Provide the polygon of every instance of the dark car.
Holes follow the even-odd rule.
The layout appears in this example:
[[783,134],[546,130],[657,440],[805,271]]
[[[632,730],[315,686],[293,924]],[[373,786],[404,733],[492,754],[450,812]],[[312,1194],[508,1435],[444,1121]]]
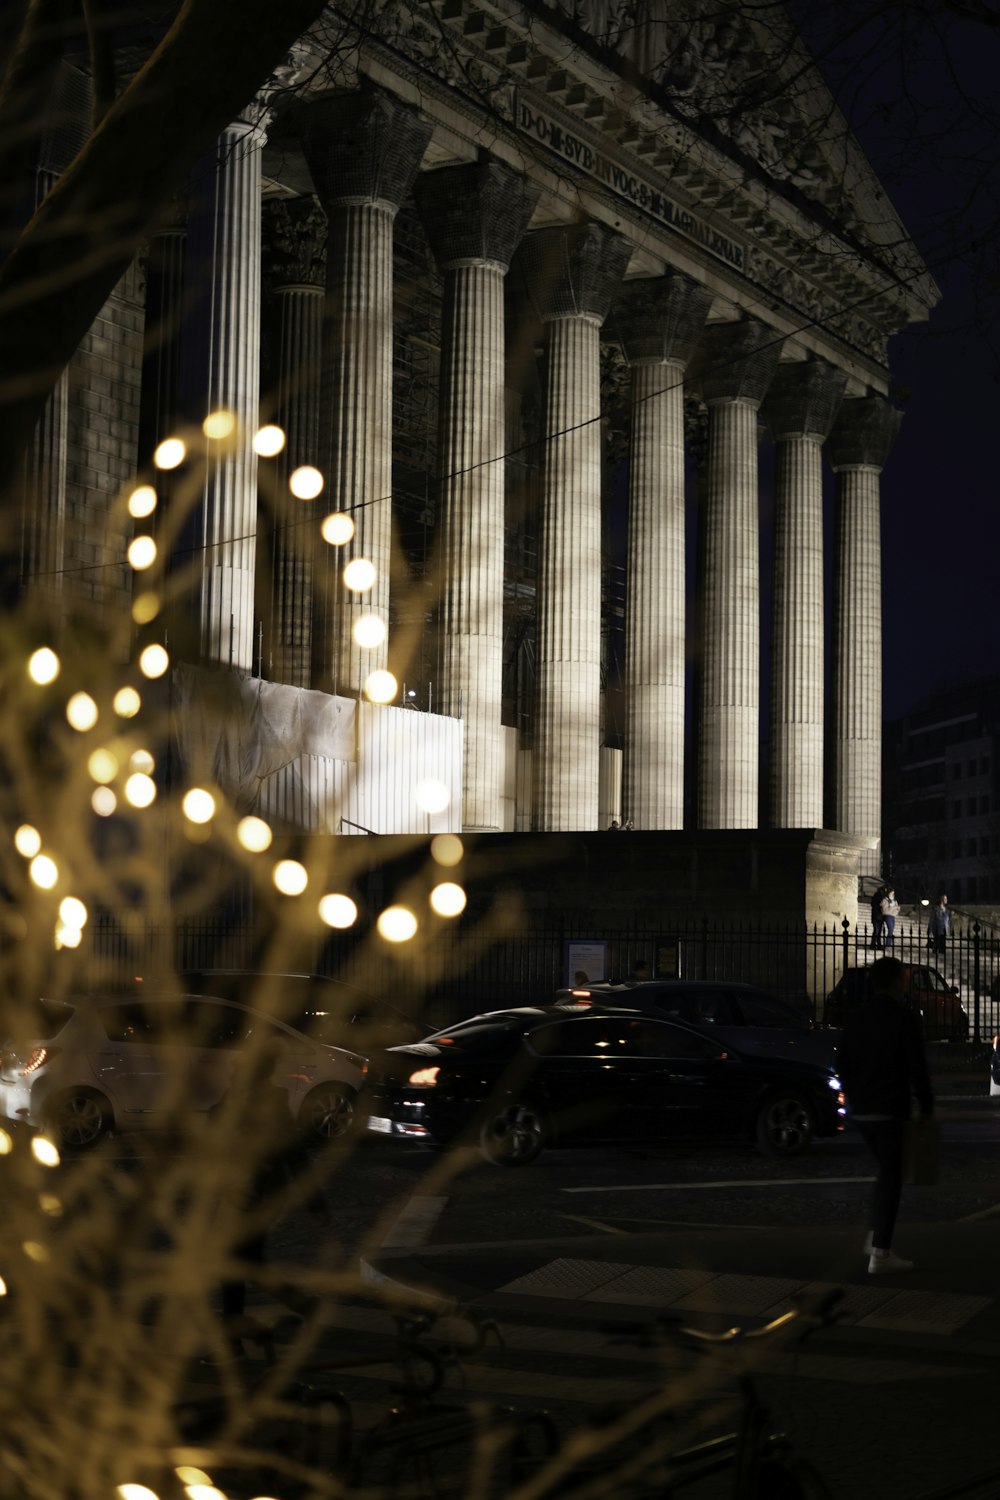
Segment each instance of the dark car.
[[755,1140],[768,1155],[791,1156],[807,1148],[814,1135],[832,1135],[843,1128],[844,1102],[840,1082],[832,1070],[813,1063],[725,1048],[686,1025],[623,1008],[577,1013],[551,1006],[500,1011],[477,1016],[431,1035],[419,1043],[393,1048],[371,1063],[366,1111],[370,1130],[388,1135],[424,1137],[443,1145],[461,1141],[477,1143],[490,1161],[515,1166],[533,1160],[544,1147],[583,1142],[668,1139],[697,1136]]
[[560,992],[558,1003],[566,1009],[600,1006],[626,1006],[651,1014],[683,1021],[724,1046],[733,1046],[745,1052],[768,1052],[834,1067],[839,1032],[815,1027],[810,1015],[752,985],[735,981],[697,980],[656,980],[618,985],[589,985]]
[[280,974],[260,971],[216,969],[184,972],[181,977],[184,988],[191,992],[251,1004],[293,1026],[323,1044],[344,1047],[364,1053],[421,1038],[426,1027],[393,1006],[345,982],[305,973]]
[[[950,985],[942,974],[932,965],[902,962],[904,998],[920,1017],[925,1036],[932,1039],[966,1040],[969,1032],[969,1017],[957,986]],[[825,1019],[832,1025],[842,1025],[845,1010],[862,1002],[868,992],[870,966],[847,969],[826,999]]]

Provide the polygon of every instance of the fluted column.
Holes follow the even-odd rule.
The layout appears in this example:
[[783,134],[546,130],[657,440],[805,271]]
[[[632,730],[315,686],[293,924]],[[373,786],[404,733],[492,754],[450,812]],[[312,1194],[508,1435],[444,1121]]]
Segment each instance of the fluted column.
[[269,617],[265,634],[269,641],[267,673],[277,681],[300,687],[310,687],[312,671],[313,579],[317,551],[323,547],[317,527],[325,510],[323,498],[303,501],[290,496],[288,478],[299,466],[320,464],[320,382],[326,263],[327,221],[315,198],[292,199],[265,204],[265,269],[272,296],[276,354],[274,416],[287,438],[272,472],[273,482],[262,498],[262,510],[269,519],[267,567],[260,579],[263,613]]
[[625,708],[622,809],[637,829],[680,829],[683,825],[685,681],[685,590],[684,373],[711,306],[712,293],[674,272],[658,279],[627,282],[616,309],[615,323],[632,370],[626,589]]
[[[882,616],[881,612],[880,476],[901,422],[901,414],[879,396],[844,400],[827,446],[831,466],[837,477],[834,576],[834,823],[838,831],[880,839],[881,829]],[[862,856],[861,873],[878,874],[881,866],[878,848]]]
[[822,361],[780,365],[770,387],[762,409],[776,447],[773,598],[772,609],[769,815],[772,828],[818,828],[823,826],[824,718],[824,600],[822,444],[830,432],[847,377]]
[[544,482],[540,523],[537,613],[536,696],[533,755],[534,827],[540,831],[595,829],[598,825],[600,738],[601,563],[601,430],[599,330],[630,259],[629,243],[597,223],[543,230],[527,236],[519,255],[536,306],[548,331]]
[[703,519],[703,632],[698,794],[698,821],[701,828],[754,828],[758,825],[760,596],[757,437],[758,409],[779,361],[780,341],[771,329],[750,320],[709,326],[699,347],[698,366],[703,395],[710,411]]
[[513,252],[528,224],[536,196],[528,191],[523,178],[496,161],[487,160],[425,174],[417,183],[417,202],[444,280],[440,409],[441,504],[437,564],[440,579],[438,700],[442,712],[464,717],[463,826],[468,829],[500,830],[501,821],[505,402],[504,375],[504,280]]
[[186,364],[192,413],[199,421],[209,412],[228,410],[237,420],[233,438],[209,444],[200,503],[192,530],[192,544],[202,551],[197,617],[201,660],[249,671],[253,664],[257,462],[251,441],[258,422],[259,392],[261,187],[262,130],[241,121],[224,130],[213,156],[195,176],[189,224],[185,295],[195,348]]
[[341,589],[336,599],[338,631],[330,644],[326,688],[359,695],[369,674],[388,664],[388,641],[373,650],[358,647],[352,629],[361,614],[376,614],[388,631],[391,522],[393,275],[393,220],[418,170],[433,128],[392,96],[373,90],[309,104],[302,112],[303,143],[318,196],[329,218],[326,303],[328,322],[324,362],[322,423],[329,437],[327,496],[330,509],[350,513],[356,527],[350,555],[369,559],[377,572],[373,589],[361,595]]

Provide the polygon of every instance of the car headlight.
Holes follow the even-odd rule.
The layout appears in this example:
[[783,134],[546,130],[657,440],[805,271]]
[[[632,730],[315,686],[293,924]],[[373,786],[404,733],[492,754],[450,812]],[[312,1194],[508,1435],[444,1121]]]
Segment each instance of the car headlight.
[[836,1075],[830,1075],[827,1079],[827,1085],[830,1089],[838,1092],[842,1091],[843,1087],[841,1080]]

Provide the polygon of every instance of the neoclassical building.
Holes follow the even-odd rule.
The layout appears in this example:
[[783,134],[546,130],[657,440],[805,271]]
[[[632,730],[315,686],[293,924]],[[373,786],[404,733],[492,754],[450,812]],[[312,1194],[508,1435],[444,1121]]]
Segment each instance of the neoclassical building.
[[[592,830],[621,815],[646,830],[826,828],[868,839],[875,870],[880,820],[880,477],[900,421],[888,399],[890,335],[927,314],[939,295],[874,175],[793,34],[757,33],[751,12],[688,0],[519,3],[515,0],[389,0],[362,34],[331,5],[324,28],[307,37],[195,173],[177,213],[118,287],[54,396],[37,444],[24,577],[53,595],[61,612],[124,605],[146,584],[124,561],[134,531],[156,536],[163,608],[137,625],[135,647],[154,639],[169,647],[182,753],[206,756],[227,791],[283,828],[311,831]],[[138,474],[154,482],[160,500],[153,519],[131,520],[121,501]],[[39,166],[39,193],[62,168],[72,131],[52,129]],[[186,463],[160,471],[150,462],[161,438],[188,434]],[[321,471],[322,493],[297,499],[288,479],[304,465]],[[450,788],[448,807],[417,805],[413,788],[430,778]],[[233,413],[233,437],[198,440],[207,412]],[[277,457],[256,452],[253,437],[268,422],[288,439]],[[67,108],[86,108],[87,78],[66,65]],[[397,684],[388,706],[370,702],[372,673],[390,670]],[[774,484],[768,550],[762,549],[760,473]],[[346,587],[345,563],[370,562],[370,586]],[[833,530],[825,519],[824,464],[832,471]],[[770,609],[770,660],[761,665],[763,607]]]

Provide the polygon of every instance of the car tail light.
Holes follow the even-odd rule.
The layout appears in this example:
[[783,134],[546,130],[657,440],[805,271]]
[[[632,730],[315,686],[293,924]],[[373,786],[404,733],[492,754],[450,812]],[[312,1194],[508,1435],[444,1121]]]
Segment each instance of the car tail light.
[[440,1066],[432,1066],[419,1069],[413,1072],[407,1080],[408,1084],[415,1086],[436,1086],[440,1070]]
[[22,1069],[22,1076],[27,1076],[36,1071],[56,1055],[54,1049],[43,1047],[35,1047]]

